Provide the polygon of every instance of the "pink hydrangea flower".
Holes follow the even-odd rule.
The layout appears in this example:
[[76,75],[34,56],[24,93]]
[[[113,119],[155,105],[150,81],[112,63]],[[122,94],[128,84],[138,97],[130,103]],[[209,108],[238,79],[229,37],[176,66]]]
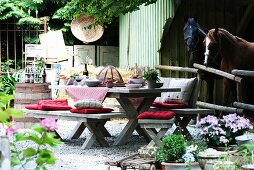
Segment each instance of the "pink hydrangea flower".
[[15,125],[11,126],[9,126],[6,130],[6,134],[8,135],[12,135],[13,134],[19,130],[21,129],[21,128]]
[[57,128],[56,120],[54,119],[43,119],[42,121],[41,119],[40,125],[45,128],[45,130],[55,131]]

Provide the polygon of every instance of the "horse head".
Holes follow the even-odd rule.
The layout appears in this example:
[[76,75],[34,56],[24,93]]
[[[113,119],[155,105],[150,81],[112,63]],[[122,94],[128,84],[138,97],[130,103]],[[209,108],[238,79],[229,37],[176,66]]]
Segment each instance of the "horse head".
[[204,65],[217,69],[221,68],[220,67],[221,60],[221,56],[220,52],[221,44],[220,33],[218,28],[213,29],[209,30],[206,36],[204,41],[205,47],[205,54],[204,52],[205,57],[204,61]]
[[199,26],[196,19],[194,18],[189,18],[185,20],[185,25],[183,29],[184,34],[184,38],[187,48],[190,53],[189,63],[189,67],[193,67],[193,63],[199,63],[199,64],[203,63],[204,57],[204,50],[203,41],[206,35],[205,33]]

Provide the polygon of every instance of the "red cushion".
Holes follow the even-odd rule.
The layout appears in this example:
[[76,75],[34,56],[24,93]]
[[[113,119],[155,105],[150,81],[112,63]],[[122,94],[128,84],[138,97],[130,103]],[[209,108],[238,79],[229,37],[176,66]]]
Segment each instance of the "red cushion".
[[71,107],[67,105],[61,105],[47,104],[43,104],[39,106],[40,110],[49,110],[53,111],[58,110],[69,110],[73,107]]
[[173,103],[158,102],[153,102],[152,106],[160,108],[164,108],[175,109],[184,108],[188,107],[188,104],[183,103],[171,102]]
[[45,104],[46,105],[68,105],[68,103],[67,99],[57,99],[55,100],[38,100],[36,103],[39,105]]
[[70,112],[83,114],[96,113],[105,113],[113,111],[113,109],[111,108],[90,108],[78,109],[74,108],[70,110]]
[[31,110],[40,110],[37,104],[34,104],[30,105],[26,105],[25,108]]
[[138,115],[137,118],[138,119],[170,119],[175,116],[175,113],[171,111],[147,111],[145,112],[144,112]]

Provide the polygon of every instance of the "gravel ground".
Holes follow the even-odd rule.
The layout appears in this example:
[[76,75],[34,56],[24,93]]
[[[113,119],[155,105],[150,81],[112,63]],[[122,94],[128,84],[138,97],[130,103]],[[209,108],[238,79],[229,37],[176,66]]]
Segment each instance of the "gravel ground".
[[[114,141],[126,124],[126,121],[122,120],[123,121],[110,121],[106,123],[106,127],[112,136],[106,139],[109,143],[110,147],[104,148],[106,147],[100,147],[99,145],[95,146],[90,149],[81,149],[82,143],[84,142],[85,138],[89,132],[85,131],[79,139],[72,140],[68,140],[67,137],[70,132],[77,122],[63,121],[58,122],[59,127],[58,131],[63,138],[64,139],[64,143],[60,145],[57,149],[53,150],[57,160],[56,164],[49,169],[74,170],[106,170],[107,166],[104,163],[111,160],[118,160],[128,156],[132,155],[138,151],[141,147],[147,144],[143,137],[139,137],[135,131],[128,141],[126,145],[120,146],[114,146],[113,143]],[[190,127],[189,129],[193,136],[198,133],[195,133],[195,129]],[[171,134],[175,127],[172,127],[167,133],[167,135]],[[111,166],[110,169],[113,170],[117,170],[122,169],[115,167]]]
[[[79,139],[69,140],[68,136],[77,123],[77,122],[58,120],[58,133],[63,137],[63,143],[58,146],[58,147],[53,149],[53,153],[57,159],[56,164],[47,168],[50,170],[107,170],[108,166],[104,164],[107,161],[115,161],[137,153],[139,149],[147,144],[144,138],[139,136],[135,131],[132,136],[128,140],[126,145],[120,146],[114,146],[113,144],[116,138],[127,123],[125,120],[120,120],[108,121],[105,126],[111,134],[113,136],[106,138],[110,146],[108,147],[100,147],[97,143],[90,149],[80,149],[83,143],[88,135],[88,130],[85,130]],[[196,134],[198,134],[193,126],[188,128],[195,139]],[[166,135],[170,135],[176,127],[173,126],[167,133]],[[109,170],[119,170],[122,168],[111,166]],[[21,148],[32,145],[26,142],[27,143],[22,144]],[[32,165],[28,165],[28,167],[35,167]]]

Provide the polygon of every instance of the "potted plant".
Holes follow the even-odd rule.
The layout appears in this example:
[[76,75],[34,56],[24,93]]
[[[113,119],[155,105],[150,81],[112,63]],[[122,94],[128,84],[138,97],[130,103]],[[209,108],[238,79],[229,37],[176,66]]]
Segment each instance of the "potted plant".
[[216,147],[216,149],[220,149],[217,147],[227,147],[227,146],[236,144],[235,137],[238,136],[242,135],[248,130],[253,128],[249,119],[240,116],[235,113],[234,114],[230,114],[226,115],[221,118],[218,118],[214,116],[210,115],[207,116],[203,118],[197,123],[197,127],[199,128],[201,136],[204,137],[207,141],[209,146],[214,147]]
[[200,149],[197,144],[188,144],[187,140],[181,135],[175,134],[172,135],[164,138],[160,147],[157,151],[155,157],[156,161],[160,162],[161,164],[162,170],[170,170],[175,169],[179,170],[184,169],[190,169],[195,170],[193,169],[198,169],[200,170],[199,164],[197,161],[197,156]]
[[147,81],[148,87],[149,88],[155,88],[156,86],[156,82],[159,81],[160,81],[158,73],[155,69],[147,69],[149,70],[145,71],[143,76],[146,81]]

